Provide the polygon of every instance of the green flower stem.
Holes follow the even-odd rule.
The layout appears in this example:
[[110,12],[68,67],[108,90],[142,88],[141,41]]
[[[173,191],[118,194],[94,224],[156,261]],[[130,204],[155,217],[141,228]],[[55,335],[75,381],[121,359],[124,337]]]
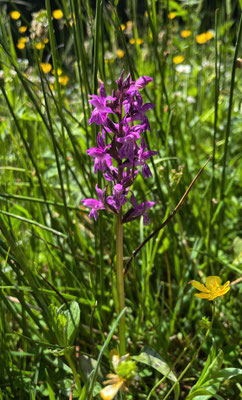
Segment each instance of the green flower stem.
[[[117,282],[117,286],[118,298],[119,308],[118,313],[120,314],[125,307],[124,283],[123,262],[123,233],[122,214],[122,210],[117,214],[116,225],[116,262]],[[126,353],[125,332],[125,316],[123,315],[120,320],[119,325],[120,352],[121,357]]]
[[78,373],[77,372],[75,365],[73,361],[70,353],[68,352],[66,352],[65,356],[68,363],[72,371],[73,375],[75,379],[76,384],[79,392],[80,393],[82,388],[81,385],[81,384]]

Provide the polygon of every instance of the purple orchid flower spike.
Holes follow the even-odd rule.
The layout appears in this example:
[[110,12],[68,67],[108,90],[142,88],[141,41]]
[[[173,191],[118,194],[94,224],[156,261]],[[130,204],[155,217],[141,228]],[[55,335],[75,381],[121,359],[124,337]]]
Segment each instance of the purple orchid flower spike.
[[85,206],[92,209],[89,215],[90,218],[94,217],[95,221],[97,220],[98,216],[98,215],[97,211],[100,210],[106,209],[104,202],[105,202],[105,196],[103,191],[96,185],[96,191],[98,196],[98,200],[91,198],[87,199],[83,199],[82,202]]
[[145,150],[148,146],[145,143],[144,139],[142,137],[140,149],[138,151],[138,160],[134,162],[136,166],[141,165],[139,166],[143,165],[142,172],[144,178],[148,178],[152,176],[151,170],[150,169],[146,162],[150,157],[157,154],[159,152],[149,150],[145,151]]
[[95,147],[91,148],[86,151],[88,155],[94,158],[94,173],[98,173],[97,172],[98,169],[103,172],[104,172],[108,169],[107,168],[112,166],[112,159],[108,152],[107,153],[108,150],[111,146],[110,145],[106,146],[105,145],[104,141],[101,134],[99,132],[98,134],[97,141],[98,147]]
[[130,87],[127,93],[130,93],[134,91],[143,89],[144,87],[152,81],[153,81],[153,78],[147,77],[148,76],[143,76],[139,78],[135,81],[132,81],[130,85]]
[[119,211],[123,205],[127,202],[127,200],[126,196],[129,190],[127,187],[125,190],[122,184],[115,184],[113,188],[113,198],[115,202],[117,210]]
[[144,178],[148,178],[152,176],[151,170],[150,169],[146,162],[150,157],[157,154],[159,152],[155,151],[151,151],[149,150],[145,151],[147,147],[147,145],[145,143],[144,138],[142,138],[140,148],[138,149],[137,156],[132,162],[128,161],[123,164],[122,163],[122,168],[124,168],[128,166],[143,166],[142,171],[143,176]]
[[118,152],[121,159],[127,158],[131,161],[133,161],[134,157],[135,149],[136,151],[137,147],[136,141],[141,138],[140,137],[140,132],[142,132],[144,128],[144,126],[140,125],[136,125],[130,128],[130,127],[127,121],[125,121],[125,126],[124,128],[125,136],[116,138],[117,142],[122,143],[122,145]]
[[[89,102],[94,108],[90,119],[89,124],[101,125],[101,133],[98,133],[97,140],[97,147],[93,147],[87,150],[87,154],[93,158],[94,164],[94,172],[101,171],[108,184],[104,192],[96,186],[98,200],[92,199],[86,199],[81,202],[92,210],[89,215],[96,220],[98,216],[97,211],[104,209],[112,213],[118,214],[122,211],[122,207],[127,203],[127,196],[140,170],[136,167],[142,166],[142,175],[146,178],[152,176],[151,170],[146,162],[152,156],[157,154],[157,151],[148,150],[143,137],[140,144],[141,135],[150,129],[149,121],[146,115],[147,111],[153,109],[155,105],[151,103],[143,103],[143,99],[139,92],[143,88],[153,80],[146,76],[139,77],[136,81],[132,81],[130,75],[124,78],[124,72],[123,70],[117,81],[117,89],[112,91],[112,96],[107,96],[103,84],[101,84],[99,95],[91,95]],[[155,203],[146,201],[138,205],[132,192],[131,201],[133,208],[127,212],[123,218],[123,222],[129,222],[143,216],[145,226],[150,222],[146,211]],[[110,139],[109,144],[105,145],[105,133]],[[106,195],[106,192],[110,194],[111,189],[111,195]]]
[[144,202],[138,205],[135,197],[132,191],[131,198],[131,202],[133,206],[133,208],[126,213],[123,218],[123,222],[130,222],[136,219],[141,216],[143,216],[144,225],[146,225],[150,224],[150,220],[146,212],[149,209],[155,204],[155,202],[149,201]]
[[89,124],[95,123],[95,124],[99,125],[103,125],[105,122],[108,113],[113,113],[113,111],[107,104],[107,100],[114,101],[116,100],[116,98],[111,96],[106,96],[106,93],[103,84],[101,84],[100,91],[100,96],[96,95],[89,95],[90,98],[93,98],[88,102],[91,104],[95,107],[93,111],[92,110],[92,115],[90,119],[89,120]]

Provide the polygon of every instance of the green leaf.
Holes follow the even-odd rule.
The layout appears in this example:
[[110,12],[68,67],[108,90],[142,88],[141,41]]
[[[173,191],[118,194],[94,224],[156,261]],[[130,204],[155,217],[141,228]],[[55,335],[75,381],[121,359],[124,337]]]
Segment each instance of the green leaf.
[[211,385],[214,383],[220,383],[226,380],[242,374],[242,369],[236,368],[226,368],[216,373],[218,374],[213,374],[210,377],[209,381],[207,381],[207,385]]
[[50,305],[49,308],[52,318],[52,323],[55,329],[55,332],[60,346],[65,347],[72,346],[74,341],[76,332],[79,326],[80,320],[80,311],[79,304],[74,300],[67,309],[67,304],[62,305],[58,310],[54,305]]
[[147,365],[155,369],[163,375],[167,375],[167,378],[174,382],[177,382],[177,379],[175,375],[171,370],[169,366],[166,362],[153,348],[146,346],[145,346],[142,352],[137,356],[132,356],[131,358],[136,361]]

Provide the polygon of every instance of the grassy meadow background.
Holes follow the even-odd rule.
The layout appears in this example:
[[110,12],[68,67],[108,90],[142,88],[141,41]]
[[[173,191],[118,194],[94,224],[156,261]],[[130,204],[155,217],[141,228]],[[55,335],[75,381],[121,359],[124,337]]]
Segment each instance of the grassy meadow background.
[[[109,96],[122,70],[136,79],[140,76],[150,76],[154,80],[141,92],[145,100],[157,106],[148,112],[151,128],[146,137],[151,150],[158,150],[158,155],[148,162],[154,177],[145,180],[140,173],[134,185],[137,200],[155,201],[156,205],[148,212],[152,223],[146,228],[140,220],[124,225],[124,256],[126,261],[141,242],[160,226],[174,209],[192,180],[211,155],[210,160],[172,221],[146,244],[133,260],[125,277],[127,340],[127,349],[131,356],[138,356],[146,348],[163,358],[163,367],[159,370],[151,363],[137,362],[138,376],[127,393],[118,393],[118,399],[153,399],[238,400],[242,398],[241,308],[242,238],[241,209],[242,148],[241,129],[242,78],[241,73],[241,1],[164,1],[158,0],[96,1],[66,0],[53,2],[47,1],[41,5],[48,13],[30,14],[40,10],[31,2],[0,2],[0,261],[0,399],[98,399],[105,375],[112,370],[108,352],[118,346],[114,226],[113,216],[104,211],[100,213],[97,222],[88,218],[89,211],[81,203],[82,198],[95,197],[95,184],[104,187],[105,183],[101,174],[93,174],[93,163],[85,150],[96,145],[97,127],[88,123],[92,109],[88,101],[88,94],[97,93],[102,80]],[[233,283],[225,297],[216,299],[216,313],[213,326],[206,339],[202,324],[207,326],[212,314],[211,302],[194,297],[195,291],[189,283],[193,279],[203,282],[208,275],[219,275],[224,283],[228,280]],[[175,377],[157,384],[169,371],[171,367]],[[189,392],[197,382],[197,392]],[[174,382],[177,386],[168,394]]]

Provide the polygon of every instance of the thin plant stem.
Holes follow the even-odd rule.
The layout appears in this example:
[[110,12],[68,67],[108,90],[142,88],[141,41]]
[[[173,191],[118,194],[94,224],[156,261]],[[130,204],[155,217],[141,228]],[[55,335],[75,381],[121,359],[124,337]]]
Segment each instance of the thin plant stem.
[[[214,128],[213,143],[212,166],[212,175],[211,188],[209,202],[209,212],[208,217],[209,219],[208,224],[207,247],[207,252],[210,253],[211,243],[211,235],[212,221],[214,210],[213,198],[215,197],[215,166],[216,148],[217,126],[218,117],[219,97],[219,88],[218,53],[218,8],[215,12],[215,88],[214,105],[215,109],[214,114]],[[214,274],[213,267],[213,263],[210,263],[212,269],[212,273]]]
[[180,381],[190,367],[198,356],[199,353],[208,336],[210,332],[211,331],[215,316],[215,306],[216,305],[212,304],[212,317],[211,322],[202,341],[200,345],[193,355],[192,359],[191,360],[182,372],[177,380],[172,386],[166,395],[163,400],[169,399],[168,398],[170,394],[171,394],[175,387]]
[[[124,281],[123,266],[123,233],[122,214],[122,210],[117,214],[116,225],[116,261],[117,283],[117,287],[119,307],[118,313],[120,314],[125,307]],[[119,328],[120,350],[120,354],[121,356],[126,353],[125,332],[125,316],[123,315],[119,323]]]
[[220,203],[222,203],[221,213],[221,217],[219,221],[219,225],[217,238],[216,255],[218,254],[219,247],[220,241],[221,229],[224,218],[225,204],[224,206],[225,192],[226,177],[227,169],[227,161],[229,150],[229,141],[231,129],[230,130],[231,124],[231,118],[233,106],[233,98],[235,83],[235,79],[236,61],[241,41],[242,29],[242,14],[241,14],[239,26],[237,39],[234,54],[232,67],[231,80],[230,88],[229,103],[228,113],[227,118],[227,122],[225,134],[225,139],[224,150],[223,163],[222,176],[220,192]]
[[151,396],[154,392],[168,376],[172,371],[177,364],[181,359],[182,357],[188,349],[196,339],[198,335],[198,333],[194,335],[194,336],[188,344],[182,351],[176,360],[173,364],[169,371],[157,382],[150,392],[147,398],[147,400],[149,400]]

